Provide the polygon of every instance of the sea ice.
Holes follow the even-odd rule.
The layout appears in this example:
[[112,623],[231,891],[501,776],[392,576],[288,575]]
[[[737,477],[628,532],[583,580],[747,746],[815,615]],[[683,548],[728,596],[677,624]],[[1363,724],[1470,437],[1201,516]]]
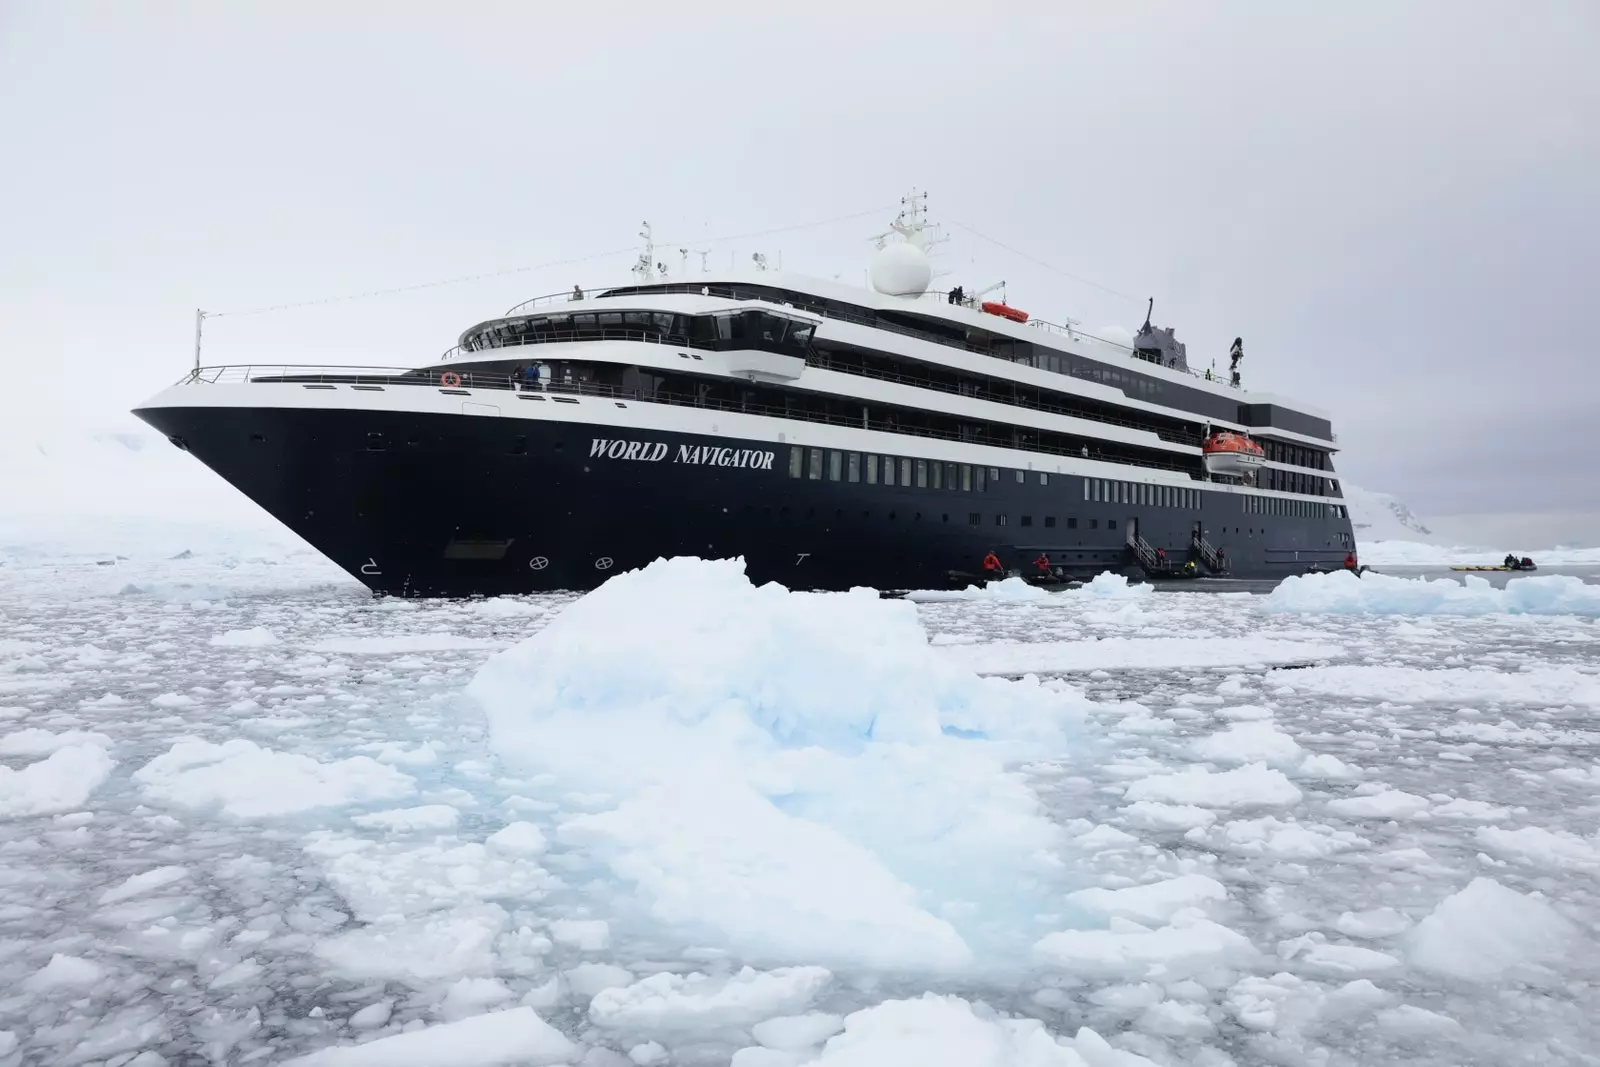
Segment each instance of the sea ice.
[[1257,761],[1231,770],[1216,772],[1197,767],[1170,774],[1147,777],[1131,783],[1126,789],[1125,798],[1134,802],[1147,800],[1155,802],[1223,809],[1285,806],[1298,802],[1303,794],[1280,772]]
[[541,1019],[531,1007],[517,1007],[380,1038],[360,1045],[335,1046],[282,1062],[284,1067],[549,1067],[568,1062],[580,1051],[572,1041]]
[[289,815],[322,808],[396,799],[413,792],[415,780],[362,755],[324,764],[302,754],[273,751],[241,738],[220,745],[201,740],[179,740],[167,753],[152,760],[132,775],[150,799],[192,809],[219,806],[224,813],[239,818],[259,818]]
[[1143,923],[1165,923],[1186,908],[1209,905],[1227,901],[1227,891],[1221,883],[1206,875],[1186,874],[1161,881],[1119,889],[1090,888],[1073,892],[1067,898],[1069,902],[1088,911],[1107,917],[1120,917]]
[[1471,981],[1490,981],[1516,969],[1558,964],[1579,948],[1581,940],[1578,926],[1560,914],[1546,901],[1516,892],[1487,877],[1478,877],[1463,889],[1444,899],[1404,937],[1410,960],[1416,967],[1443,976]]
[[[1019,898],[1019,887],[1038,887],[1060,832],[1007,762],[1028,756],[1065,754],[1081,730],[1082,699],[1025,682],[980,678],[930,647],[913,605],[871,593],[803,594],[749,584],[740,562],[673,559],[616,577],[554,618],[541,632],[489,660],[467,689],[487,711],[496,749],[509,764],[530,773],[551,773],[569,790],[611,797],[609,809],[565,819],[560,839],[606,858],[615,874],[637,885],[654,918],[683,934],[740,951],[825,962],[950,968],[970,959],[969,935],[1041,911],[1042,897]],[[977,909],[962,931],[939,905],[946,900]]]
[[44,759],[30,764],[19,771],[0,764],[0,819],[16,818],[70,811],[81,808],[91,794],[108,779],[115,764],[100,745],[92,743],[77,743],[60,747]]
[[592,998],[588,1015],[593,1022],[604,1028],[649,1031],[653,1033],[699,1028],[748,1027],[755,1022],[807,1007],[831,979],[831,973],[820,966],[788,967],[763,972],[747,967],[727,978],[715,978],[698,972],[683,976],[664,971],[626,986],[603,989]]
[[1465,584],[1449,579],[1403,578],[1369,572],[1359,577],[1348,571],[1286,577],[1262,602],[1265,611],[1315,613],[1488,615],[1500,613],[1600,617],[1600,588],[1571,575],[1551,575],[1516,578],[1498,590],[1480,576],[1466,575]]

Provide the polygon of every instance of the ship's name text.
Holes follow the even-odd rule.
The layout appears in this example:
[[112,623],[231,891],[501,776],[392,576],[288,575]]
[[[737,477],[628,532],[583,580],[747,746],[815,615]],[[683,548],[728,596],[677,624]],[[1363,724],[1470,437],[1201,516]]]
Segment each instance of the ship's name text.
[[[776,455],[773,451],[729,448],[727,447],[678,445],[671,462],[766,470],[771,470]],[[594,438],[591,442],[590,458],[661,462],[669,456],[670,446],[664,442],[650,442]]]

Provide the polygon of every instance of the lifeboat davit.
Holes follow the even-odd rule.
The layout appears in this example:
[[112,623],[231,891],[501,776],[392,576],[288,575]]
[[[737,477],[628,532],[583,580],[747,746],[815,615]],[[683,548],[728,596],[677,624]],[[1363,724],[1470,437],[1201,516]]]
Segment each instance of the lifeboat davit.
[[1028,313],[999,302],[983,302],[980,306],[983,312],[1003,317],[1018,323],[1026,323],[1030,317]]
[[1246,435],[1228,431],[1212,433],[1203,443],[1203,456],[1206,470],[1213,474],[1239,475],[1251,472],[1261,467],[1265,461],[1265,452],[1263,447]]

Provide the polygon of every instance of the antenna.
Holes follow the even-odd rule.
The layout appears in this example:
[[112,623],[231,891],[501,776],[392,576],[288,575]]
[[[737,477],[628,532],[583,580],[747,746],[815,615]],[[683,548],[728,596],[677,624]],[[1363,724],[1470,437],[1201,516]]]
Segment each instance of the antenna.
[[703,249],[695,251],[701,257],[701,267],[702,275],[709,272],[707,260],[709,253],[709,249]]
[[680,247],[681,271],[682,275],[686,277],[689,273],[688,264],[689,249]]
[[203,320],[208,314],[200,309],[196,309],[195,315],[194,366],[195,372],[199,371],[201,364],[201,351]]
[[644,221],[639,235],[645,242],[644,248],[632,271],[644,282],[650,282],[652,266],[655,262],[655,253],[651,223]]
[[767,257],[761,253],[753,253],[751,257],[756,266],[756,270],[763,271],[768,269],[767,262]]
[[1147,314],[1146,319],[1141,329],[1143,331],[1147,331],[1151,329],[1151,318],[1153,311],[1153,297],[1150,296],[1147,308]]

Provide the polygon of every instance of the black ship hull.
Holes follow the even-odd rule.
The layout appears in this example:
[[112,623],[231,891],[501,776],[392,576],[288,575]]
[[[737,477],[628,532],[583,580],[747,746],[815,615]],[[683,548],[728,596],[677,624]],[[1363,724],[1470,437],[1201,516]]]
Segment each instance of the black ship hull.
[[158,406],[136,412],[376,593],[404,596],[463,596],[592,589],[616,573],[668,556],[744,557],[750,579],[801,588],[944,588],[982,573],[983,558],[992,551],[1008,570],[1032,575],[1042,554],[1066,575],[1086,577],[1107,569],[1139,573],[1126,539],[1129,525],[1177,566],[1190,558],[1197,524],[1211,544],[1224,550],[1229,577],[1268,580],[1343,563],[1351,527],[1345,518],[1243,514],[1238,495],[1201,490],[1198,509],[1087,500],[1082,478],[1065,474],[1016,482],[1007,470],[979,491],[867,483],[791,469],[789,444],[561,422],[408,411]]

